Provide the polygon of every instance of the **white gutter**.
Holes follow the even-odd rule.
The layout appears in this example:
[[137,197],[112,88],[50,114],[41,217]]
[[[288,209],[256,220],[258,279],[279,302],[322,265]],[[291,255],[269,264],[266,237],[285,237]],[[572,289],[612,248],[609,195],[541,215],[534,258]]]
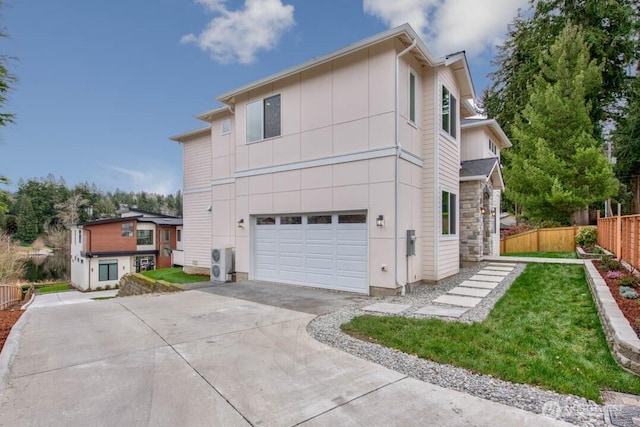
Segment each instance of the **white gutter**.
[[399,243],[399,163],[403,149],[400,143],[399,132],[399,66],[400,58],[414,48],[417,44],[417,38],[414,38],[409,46],[396,56],[395,73],[395,139],[396,147],[395,170],[395,216],[394,220],[395,224],[395,254],[395,284],[401,287],[401,295],[405,297],[406,291],[406,283],[402,282],[399,276],[400,272],[399,265],[398,249]]

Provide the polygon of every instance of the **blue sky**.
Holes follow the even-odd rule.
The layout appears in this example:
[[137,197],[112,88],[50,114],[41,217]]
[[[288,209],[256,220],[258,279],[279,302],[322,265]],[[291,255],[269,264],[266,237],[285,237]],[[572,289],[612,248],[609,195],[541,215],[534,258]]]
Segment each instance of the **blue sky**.
[[97,2],[82,0],[7,0],[2,13],[3,25],[10,38],[0,41],[0,52],[16,58],[8,67],[19,79],[4,110],[17,114],[16,123],[0,130],[0,173],[16,184],[19,178],[62,176],[70,186],[80,182],[95,183],[100,189],[172,193],[181,188],[182,154],[180,146],[168,140],[170,136],[205,125],[192,115],[218,107],[215,96],[408,21],[413,25],[435,56],[466,49],[477,95],[485,88],[494,46],[499,43],[519,7],[526,7],[526,0],[392,0],[145,0]]

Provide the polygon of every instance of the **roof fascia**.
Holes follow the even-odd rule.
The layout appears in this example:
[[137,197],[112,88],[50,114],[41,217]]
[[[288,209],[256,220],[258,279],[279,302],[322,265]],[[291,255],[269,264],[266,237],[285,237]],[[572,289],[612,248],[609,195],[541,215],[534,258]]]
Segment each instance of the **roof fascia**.
[[477,127],[488,126],[497,134],[501,141],[501,148],[508,148],[512,146],[512,144],[509,139],[495,119],[479,119],[469,123],[461,123],[461,129],[469,129]]
[[[459,62],[462,62],[462,83],[465,84],[467,92],[465,98],[475,99],[476,97],[475,90],[468,64],[465,51],[463,51],[454,53],[443,58],[438,61],[438,65],[442,65],[446,67],[450,67]],[[458,76],[458,71],[461,69],[454,69],[454,74]]]
[[221,115],[225,115],[226,113],[230,113],[232,112],[229,107],[229,106],[224,105],[226,106],[218,107],[218,108],[201,113],[194,116],[196,119],[201,120],[206,122],[210,122],[213,117]]
[[435,64],[436,62],[433,56],[422,41],[417,34],[409,24],[405,24],[364,39],[360,41],[338,50],[284,70],[280,72],[266,77],[220,95],[215,98],[220,102],[229,105],[233,105],[233,98],[238,95],[265,85],[291,76],[304,71],[345,56],[357,51],[399,36],[404,35],[411,39],[415,39],[418,41],[416,47],[429,64]]
[[185,140],[198,136],[211,131],[211,126],[207,126],[207,127],[200,128],[195,130],[189,131],[170,137],[169,139],[176,142],[180,143],[185,142]]

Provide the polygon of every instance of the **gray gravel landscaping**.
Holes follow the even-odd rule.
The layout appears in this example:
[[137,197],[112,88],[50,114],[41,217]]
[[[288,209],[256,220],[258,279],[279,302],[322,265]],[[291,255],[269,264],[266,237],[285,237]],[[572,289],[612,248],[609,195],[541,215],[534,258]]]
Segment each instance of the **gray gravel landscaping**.
[[[403,297],[389,297],[369,299],[365,302],[345,307],[331,313],[315,318],[308,326],[308,332],[317,340],[362,358],[379,364],[412,377],[443,387],[460,391],[479,397],[505,404],[536,413],[541,413],[576,425],[589,426],[605,426],[603,406],[578,396],[565,395],[524,384],[516,384],[501,380],[488,375],[479,375],[462,368],[437,363],[376,344],[356,339],[342,332],[339,326],[356,316],[373,313],[362,311],[362,307],[378,302],[405,304],[411,304],[410,308],[401,313],[402,316],[426,318],[414,312],[428,304],[483,268],[488,263],[480,263],[479,265],[462,269],[458,275],[441,281],[436,285],[421,286],[413,292]],[[468,311],[455,321],[472,322],[482,321],[524,268],[525,264],[517,264],[513,271],[486,297],[475,307]]]

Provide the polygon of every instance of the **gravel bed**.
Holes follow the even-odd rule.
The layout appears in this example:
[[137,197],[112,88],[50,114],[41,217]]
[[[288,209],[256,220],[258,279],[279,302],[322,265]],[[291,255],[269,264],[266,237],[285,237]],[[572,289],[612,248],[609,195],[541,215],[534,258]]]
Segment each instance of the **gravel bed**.
[[[480,263],[479,265],[462,269],[459,274],[441,281],[436,285],[421,286],[413,292],[403,297],[387,297],[373,298],[316,318],[310,322],[307,329],[311,336],[324,343],[409,376],[423,381],[536,413],[543,414],[580,426],[605,426],[603,406],[581,397],[570,395],[565,395],[524,384],[515,384],[486,375],[475,374],[465,369],[438,363],[411,355],[373,343],[362,341],[341,332],[340,325],[347,322],[356,316],[373,313],[363,311],[362,307],[378,302],[405,304],[412,305],[400,315],[410,317],[423,318],[428,317],[415,314],[416,310],[431,303],[434,299],[450,290],[485,267],[489,263]],[[479,304],[465,313],[456,321],[474,322],[483,320],[517,277],[525,269],[525,264],[517,264],[513,271]]]

